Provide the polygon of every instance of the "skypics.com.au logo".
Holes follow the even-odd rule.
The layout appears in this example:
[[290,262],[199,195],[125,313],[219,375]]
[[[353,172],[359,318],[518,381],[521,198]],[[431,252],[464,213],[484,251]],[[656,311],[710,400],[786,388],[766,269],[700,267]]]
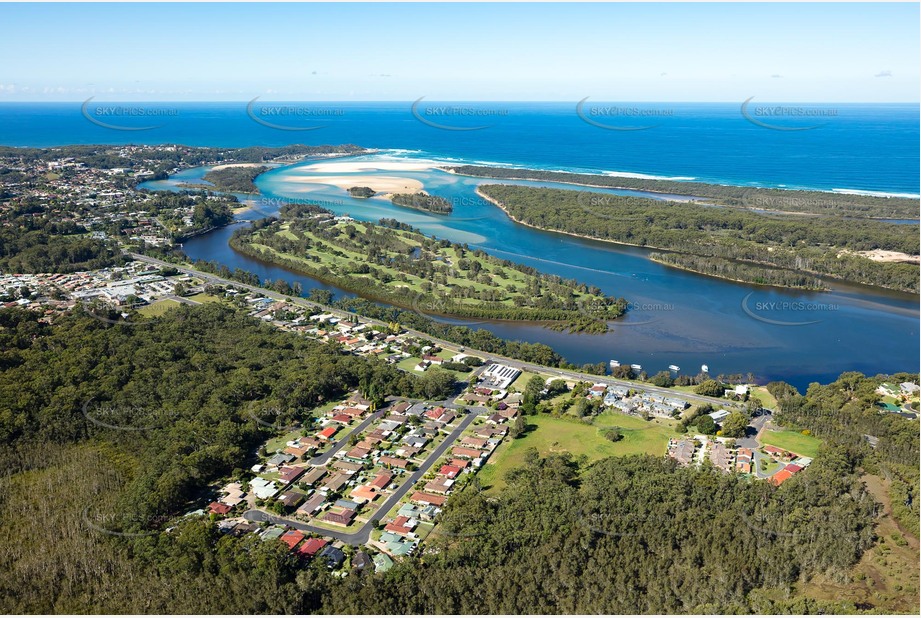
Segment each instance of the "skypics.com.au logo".
[[[828,122],[815,123],[815,119],[825,119],[838,116],[838,110],[834,108],[820,108],[808,106],[768,105],[751,105],[754,97],[750,97],[741,104],[741,114],[746,120],[759,127],[777,131],[804,131],[817,129],[823,126]],[[802,124],[803,119],[810,122],[807,124]],[[788,123],[789,119],[794,122]]]
[[341,108],[302,104],[264,104],[257,106],[258,96],[247,103],[246,113],[249,118],[260,125],[276,130],[297,132],[312,131],[325,128],[328,124],[318,124],[302,125],[297,123],[306,121],[314,122],[318,119],[324,119],[339,118],[345,116],[345,110]]
[[[423,106],[422,102],[425,97],[421,97],[411,104],[411,112],[414,118],[425,125],[441,130],[452,131],[475,131],[490,128],[491,124],[466,125],[463,121],[471,119],[478,120],[484,118],[506,117],[510,114],[508,109],[503,108],[475,105],[433,105]],[[451,124],[447,124],[441,120],[456,121]]]
[[122,131],[147,131],[162,127],[164,124],[146,124],[138,126],[131,124],[131,119],[157,119],[177,117],[179,113],[179,109],[172,107],[131,105],[119,104],[104,104],[89,105],[95,97],[89,97],[81,106],[81,113],[89,122],[106,129]]
[[584,122],[592,126],[606,130],[627,132],[647,130],[658,127],[659,123],[650,123],[651,119],[674,116],[674,110],[670,108],[655,107],[634,105],[595,105],[587,106],[586,103],[590,97],[585,97],[576,104],[576,114]]

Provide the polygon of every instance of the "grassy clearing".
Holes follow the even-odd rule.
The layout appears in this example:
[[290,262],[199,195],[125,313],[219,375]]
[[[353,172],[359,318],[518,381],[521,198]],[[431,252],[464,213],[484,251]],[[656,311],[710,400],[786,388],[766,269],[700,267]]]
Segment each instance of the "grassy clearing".
[[216,296],[208,294],[202,293],[197,294],[186,297],[192,301],[201,303],[216,302],[222,302],[222,299]]
[[751,395],[760,399],[764,407],[772,410],[776,410],[777,403],[776,399],[769,393],[765,387],[759,386],[751,389]]
[[817,454],[822,441],[812,436],[804,435],[798,431],[790,430],[766,430],[761,434],[760,443],[763,445],[771,445],[799,455],[814,458]]
[[[589,425],[575,419],[559,418],[544,415],[524,417],[530,429],[519,438],[503,444],[478,474],[481,485],[490,487],[490,493],[496,493],[504,487],[504,476],[507,471],[523,464],[526,451],[534,447],[543,455],[567,451],[577,457],[585,455],[590,462],[610,456],[622,456],[638,454],[664,455],[669,437],[678,436],[670,425],[644,421],[635,417],[610,413],[604,413],[596,421],[597,426]],[[621,428],[624,438],[617,442],[612,442],[602,436],[603,429],[616,426]]]
[[171,299],[162,299],[138,309],[138,313],[146,317],[158,317],[164,315],[167,311],[180,305],[180,303]]

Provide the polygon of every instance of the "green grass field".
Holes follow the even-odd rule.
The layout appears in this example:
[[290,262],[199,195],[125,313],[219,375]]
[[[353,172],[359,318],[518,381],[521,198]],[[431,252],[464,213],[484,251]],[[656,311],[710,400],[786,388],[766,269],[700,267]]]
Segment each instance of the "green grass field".
[[188,297],[189,300],[200,303],[217,302],[222,302],[222,299],[216,296],[203,293],[199,293]]
[[139,309],[138,313],[146,317],[158,317],[164,315],[167,311],[180,305],[179,302],[169,299],[162,299]]
[[757,397],[762,401],[762,405],[767,408],[772,410],[776,410],[777,402],[775,398],[769,393],[765,387],[759,386],[751,389],[751,395]]
[[[594,425],[588,425],[578,420],[540,415],[525,417],[527,424],[534,427],[517,439],[505,442],[478,474],[481,485],[490,487],[490,493],[496,493],[505,485],[504,476],[506,471],[522,465],[525,452],[530,448],[535,448],[543,455],[567,451],[578,457],[585,454],[590,462],[610,456],[622,456],[638,454],[664,455],[669,438],[678,435],[669,423],[648,422],[636,417],[607,412],[599,416]],[[621,428],[624,438],[616,443],[603,437],[602,430],[615,426]]]
[[[521,373],[511,385],[510,384],[509,391],[512,392],[517,391],[524,392],[526,386],[528,382],[534,375],[539,375],[534,373],[525,371]],[[542,378],[546,379],[547,376],[540,375]]]
[[[397,367],[403,370],[411,373],[415,375],[421,375],[425,372],[416,371],[414,368],[422,360],[418,357],[410,357],[399,361],[396,365]],[[465,372],[460,372],[448,370],[444,370],[454,375],[456,379],[463,381],[469,377],[471,371]]]
[[760,443],[763,445],[770,445],[775,446],[796,454],[808,457],[813,458],[817,455],[821,440],[812,436],[808,436],[804,435],[798,431],[790,430],[766,430],[761,434]]

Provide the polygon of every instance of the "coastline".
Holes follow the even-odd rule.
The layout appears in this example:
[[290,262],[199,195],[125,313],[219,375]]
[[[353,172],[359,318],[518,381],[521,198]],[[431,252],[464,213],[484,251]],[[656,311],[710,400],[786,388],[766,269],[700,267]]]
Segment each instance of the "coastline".
[[[497,169],[526,172],[537,174],[563,174],[577,176],[595,176],[599,178],[622,179],[633,179],[625,176],[594,174],[578,172],[559,172],[534,168],[512,168],[492,166],[465,164],[446,166],[436,168],[446,173],[467,178],[490,180],[500,183],[504,181],[531,182],[549,182],[577,187],[605,190],[620,190],[676,197],[673,201],[696,203],[703,205],[784,216],[794,215],[822,217],[833,215],[816,212],[808,212],[770,208],[769,204],[759,205],[730,204],[722,203],[719,198],[682,193],[678,186],[668,190],[646,187],[627,186],[627,184],[595,184],[570,180],[539,178],[535,176],[507,176],[458,173],[457,169],[463,167],[477,167],[485,169]],[[865,193],[818,189],[797,189],[785,187],[752,187],[736,184],[696,181],[681,181],[650,178],[641,180],[652,183],[696,184],[711,187],[723,187],[749,191],[786,192],[798,199],[796,195],[816,193],[830,196],[841,196],[864,197],[875,200],[901,200],[917,202],[917,198],[912,197],[872,195]],[[921,218],[916,211],[912,211],[913,217],[891,216],[858,216],[854,218],[881,221],[896,219],[911,220],[921,224]]]

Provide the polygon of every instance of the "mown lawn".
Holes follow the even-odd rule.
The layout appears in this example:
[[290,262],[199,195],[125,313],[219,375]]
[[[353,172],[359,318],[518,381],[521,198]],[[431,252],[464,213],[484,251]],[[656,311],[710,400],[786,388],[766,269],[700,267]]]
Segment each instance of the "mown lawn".
[[[496,493],[505,486],[504,477],[506,471],[523,464],[526,450],[534,447],[543,455],[568,451],[577,457],[584,454],[590,462],[610,456],[622,456],[638,454],[665,455],[668,439],[678,435],[668,423],[648,422],[636,417],[605,412],[597,418],[594,425],[589,425],[575,419],[559,418],[543,415],[524,417],[530,429],[518,439],[504,442],[478,474],[481,485],[490,487],[490,493]],[[620,427],[625,438],[617,442],[612,442],[601,435],[605,428]]]
[[775,446],[796,454],[808,457],[813,458],[817,455],[821,440],[812,436],[808,436],[804,435],[798,431],[790,430],[766,430],[761,434],[760,443],[763,445],[770,445]]
[[204,293],[200,293],[193,295],[189,296],[188,299],[197,302],[201,303],[216,302],[220,302],[223,300],[216,296]]
[[161,299],[151,304],[138,309],[138,313],[146,317],[158,317],[164,315],[169,310],[178,306],[180,303],[171,299]]

